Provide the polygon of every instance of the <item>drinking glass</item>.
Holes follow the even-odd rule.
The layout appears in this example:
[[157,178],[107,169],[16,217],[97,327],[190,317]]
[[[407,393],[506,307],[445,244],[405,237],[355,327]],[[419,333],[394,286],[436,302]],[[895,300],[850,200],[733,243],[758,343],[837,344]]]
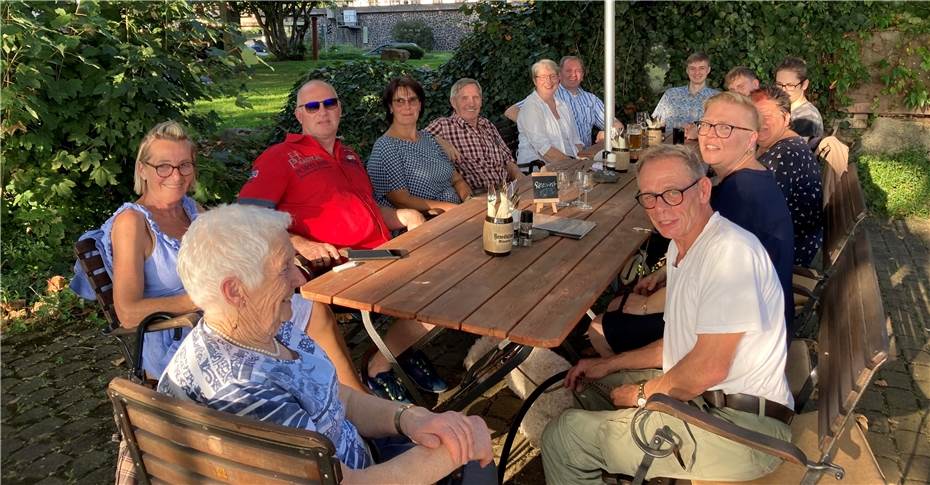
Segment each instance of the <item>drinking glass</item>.
[[580,171],[576,174],[576,178],[575,180],[577,188],[581,194],[580,202],[576,204],[577,208],[584,211],[592,210],[593,208],[588,202],[588,193],[594,188],[594,182],[593,173],[584,171]]
[[570,206],[571,202],[568,198],[571,192],[572,186],[572,173],[566,170],[557,171],[557,184],[560,199],[556,206],[559,208],[564,208]]

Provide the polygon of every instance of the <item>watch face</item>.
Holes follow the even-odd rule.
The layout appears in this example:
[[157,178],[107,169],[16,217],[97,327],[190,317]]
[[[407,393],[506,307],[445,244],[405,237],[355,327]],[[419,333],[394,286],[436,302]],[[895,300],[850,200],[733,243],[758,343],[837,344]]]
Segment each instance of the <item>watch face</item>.
[[637,406],[640,407],[644,407],[647,401],[645,398],[639,398],[637,401]]

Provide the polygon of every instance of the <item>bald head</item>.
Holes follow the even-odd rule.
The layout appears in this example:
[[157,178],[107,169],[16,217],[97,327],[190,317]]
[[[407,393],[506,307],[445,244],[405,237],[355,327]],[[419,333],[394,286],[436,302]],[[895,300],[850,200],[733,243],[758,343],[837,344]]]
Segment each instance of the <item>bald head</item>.
[[331,151],[338,131],[341,114],[341,103],[324,103],[328,100],[338,99],[335,89],[327,82],[320,80],[310,80],[300,87],[298,91],[295,109],[295,115],[301,125],[303,134],[310,135]]

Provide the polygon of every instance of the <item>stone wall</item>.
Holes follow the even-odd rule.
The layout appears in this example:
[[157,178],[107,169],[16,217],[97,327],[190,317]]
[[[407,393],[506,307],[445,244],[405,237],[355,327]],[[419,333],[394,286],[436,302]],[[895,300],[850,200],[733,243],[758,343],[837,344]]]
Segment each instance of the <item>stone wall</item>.
[[[342,23],[342,10],[334,9],[334,18],[321,17],[319,25],[321,45],[329,46],[335,44],[350,44],[362,48],[374,48],[393,39],[392,30],[396,22],[412,20],[423,20],[433,29],[434,41],[434,50],[441,51],[455,50],[460,42],[472,29],[473,16],[466,16],[459,10],[462,4],[436,4],[434,5],[409,5],[385,7],[359,7],[350,9],[357,12],[357,27],[353,28],[336,25]],[[368,44],[363,43],[362,27],[368,27]]]

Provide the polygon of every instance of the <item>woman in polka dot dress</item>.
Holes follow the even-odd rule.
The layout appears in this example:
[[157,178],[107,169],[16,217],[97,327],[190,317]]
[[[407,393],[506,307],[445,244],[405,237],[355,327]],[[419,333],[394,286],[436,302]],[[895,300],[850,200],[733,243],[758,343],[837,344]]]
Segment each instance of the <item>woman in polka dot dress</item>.
[[822,185],[820,165],[804,139],[789,128],[790,118],[790,100],[785,92],[774,86],[769,86],[753,91],[750,95],[762,119],[762,127],[759,133],[757,159],[773,172],[777,184],[785,196],[793,220],[795,264],[808,267],[822,244],[823,225],[822,220]]

